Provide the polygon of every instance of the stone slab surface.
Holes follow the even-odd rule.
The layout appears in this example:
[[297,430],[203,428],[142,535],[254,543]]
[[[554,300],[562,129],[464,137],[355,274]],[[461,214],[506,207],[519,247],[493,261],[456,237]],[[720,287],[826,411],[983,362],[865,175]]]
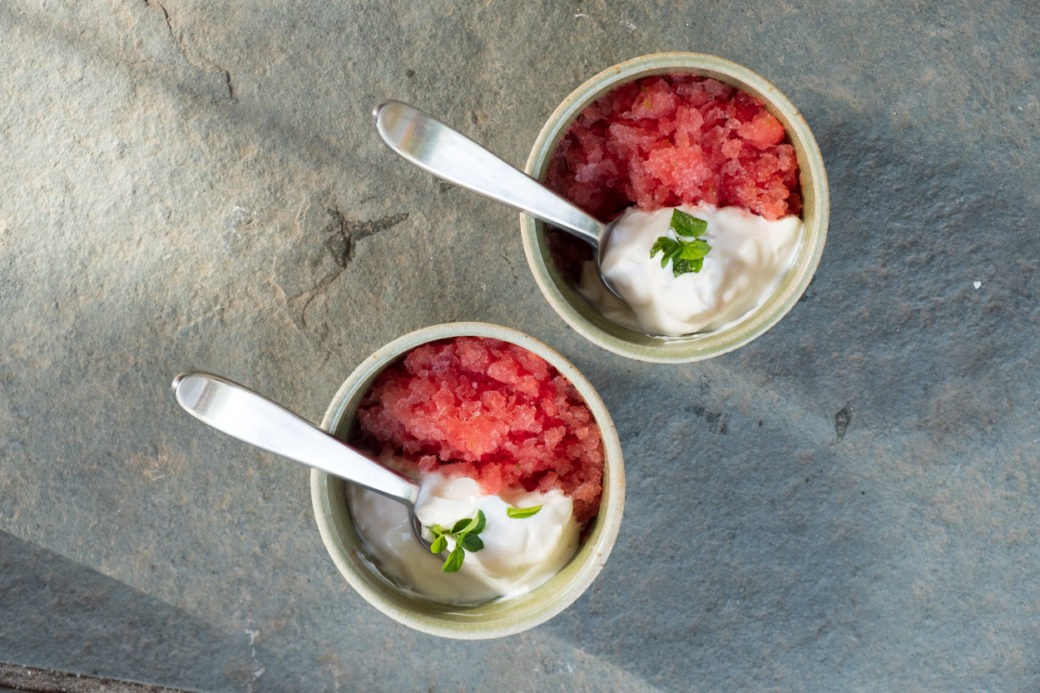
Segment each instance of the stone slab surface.
[[[0,7],[0,662],[178,689],[234,691],[339,690],[1040,690],[1040,371],[1040,233],[1040,6],[1033,2],[617,2],[564,0],[451,2],[208,2],[204,0],[7,0]],[[531,632],[487,643],[450,642],[409,631],[372,609],[342,581],[322,547],[310,509],[307,471],[204,430],[175,408],[168,382],[185,368],[207,369],[250,385],[316,422],[344,377],[375,348],[413,328],[462,318],[508,324],[551,343],[584,370],[611,408],[623,440],[629,483],[625,518],[615,551],[596,584],[566,612]],[[520,165],[547,115],[580,82],[616,62],[660,50],[706,51],[745,64],[775,83],[802,111],[817,137],[829,171],[832,211],[827,249],[806,297],[769,333],[736,352],[703,363],[668,367],[627,361],[584,342],[547,307],[526,267],[514,212],[439,182],[399,160],[376,139],[369,114],[386,97],[413,102]]]

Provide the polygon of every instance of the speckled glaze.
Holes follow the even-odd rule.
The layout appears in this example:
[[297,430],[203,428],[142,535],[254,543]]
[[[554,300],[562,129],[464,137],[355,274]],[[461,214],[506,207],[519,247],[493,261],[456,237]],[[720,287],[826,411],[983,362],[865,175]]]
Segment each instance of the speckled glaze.
[[516,330],[488,323],[465,322],[434,325],[405,335],[376,351],[347,378],[326,410],[321,426],[338,437],[346,438],[352,429],[358,404],[378,373],[413,348],[431,341],[465,335],[489,337],[514,343],[543,357],[576,387],[595,417],[603,439],[605,458],[601,509],[589,536],[571,562],[549,581],[526,595],[466,608],[439,603],[406,593],[392,585],[373,568],[353,527],[344,494],[344,481],[315,470],[311,473],[311,493],[316,521],[325,546],[337,567],[353,588],[375,607],[401,624],[432,635],[460,639],[483,639],[500,637],[524,631],[548,620],[576,600],[594,580],[607,559],[616,538],[623,512],[625,483],[621,449],[616,430],[605,405],[587,379],[560,354],[543,343]]
[[728,352],[753,340],[775,325],[794,305],[810,283],[824,248],[829,214],[828,188],[822,157],[810,129],[796,108],[778,89],[750,69],[720,58],[699,53],[673,52],[642,56],[606,69],[582,84],[561,103],[541,130],[528,159],[525,172],[542,180],[554,149],[571,124],[588,105],[621,84],[652,75],[682,73],[702,75],[727,83],[759,98],[785,128],[798,158],[803,199],[803,229],[793,266],[771,296],[760,307],[737,322],[718,330],[679,337],[656,337],[628,329],[605,318],[576,291],[569,280],[557,271],[546,244],[544,223],[522,213],[521,218],[522,237],[527,261],[541,290],[553,309],[576,331],[595,344],[620,355],[649,362],[674,363],[697,361]]

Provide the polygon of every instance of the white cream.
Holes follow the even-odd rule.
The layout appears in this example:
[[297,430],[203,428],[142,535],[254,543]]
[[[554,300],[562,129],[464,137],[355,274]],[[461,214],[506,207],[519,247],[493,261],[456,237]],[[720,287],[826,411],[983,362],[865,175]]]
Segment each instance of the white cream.
[[[479,509],[485,513],[486,525],[480,535],[485,547],[478,552],[466,552],[464,563],[458,572],[446,574],[441,571],[442,559],[430,553],[413,536],[406,507],[398,502],[359,487],[348,487],[348,499],[355,526],[379,567],[388,577],[420,594],[440,602],[458,605],[474,604],[496,598],[517,596],[538,587],[566,565],[578,548],[579,527],[573,516],[571,500],[561,492],[507,492],[499,496],[482,495],[477,482],[468,478],[449,479],[437,474],[424,476],[416,513],[424,527],[436,524],[449,527],[463,517],[474,517]],[[505,511],[510,507],[523,508],[542,505],[535,515],[525,518],[509,518]]]
[[779,283],[790,265],[803,224],[796,215],[770,221],[735,207],[684,207],[678,208],[707,222],[707,231],[700,237],[712,245],[700,272],[674,276],[670,262],[661,268],[661,253],[652,258],[649,251],[659,236],[677,237],[669,228],[673,209],[665,208],[651,213],[628,209],[613,228],[603,256],[602,271],[624,299],[624,303],[602,286],[593,263],[586,263],[580,283],[581,292],[607,317],[621,324],[660,335],[675,336],[716,329],[739,319],[762,304]]

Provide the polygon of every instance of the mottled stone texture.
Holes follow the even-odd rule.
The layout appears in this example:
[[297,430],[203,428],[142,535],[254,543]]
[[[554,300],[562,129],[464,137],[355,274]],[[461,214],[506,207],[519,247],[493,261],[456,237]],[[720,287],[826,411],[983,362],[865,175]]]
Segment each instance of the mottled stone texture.
[[[1035,2],[577,2],[570,0],[451,2],[212,2],[208,0],[8,0],[0,4],[0,608],[0,662],[179,688],[214,690],[1040,690],[1040,375],[1039,370],[1040,10]],[[342,581],[323,549],[310,512],[307,471],[213,433],[175,409],[168,382],[181,370],[200,367],[242,381],[316,421],[348,372],[376,347],[415,327],[459,318],[503,322],[550,342],[586,372],[616,415],[630,481],[626,516],[615,552],[593,588],[561,616],[526,634],[484,644],[443,641],[404,629],[371,608]],[[734,353],[703,363],[670,367],[627,361],[585,343],[548,308],[526,268],[514,212],[437,181],[394,156],[375,137],[369,111],[385,97],[413,101],[520,165],[548,113],[583,79],[623,59],[660,50],[702,50],[744,63],[775,83],[802,110],[823,148],[833,200],[829,239],[817,276],[804,298],[773,331]]]

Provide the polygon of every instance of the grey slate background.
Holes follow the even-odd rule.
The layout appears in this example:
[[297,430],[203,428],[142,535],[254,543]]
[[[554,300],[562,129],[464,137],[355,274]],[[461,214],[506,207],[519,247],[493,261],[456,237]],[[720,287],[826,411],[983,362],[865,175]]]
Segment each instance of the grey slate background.
[[[1040,8],[1035,2],[660,2],[211,2],[200,0],[9,0],[0,9],[0,661],[187,689],[243,691],[326,690],[1037,690],[1040,686],[1038,271]],[[414,633],[375,612],[342,581],[322,546],[310,510],[307,471],[213,433],[175,409],[168,383],[181,369],[204,368],[246,383],[316,422],[344,377],[375,348],[413,328],[462,318],[512,325],[552,344],[584,370],[612,410],[622,437],[629,481],[625,521],[612,557],[595,585],[569,610],[538,629],[503,640],[463,644]],[[547,115],[580,82],[616,62],[660,49],[705,51],[745,64],[775,83],[803,112],[824,152],[832,198],[831,231],[819,270],[804,299],[773,330],[739,351],[699,364],[668,367],[627,361],[582,341],[546,305],[526,268],[514,212],[413,170],[376,140],[369,113],[385,97],[413,102],[520,165]]]

